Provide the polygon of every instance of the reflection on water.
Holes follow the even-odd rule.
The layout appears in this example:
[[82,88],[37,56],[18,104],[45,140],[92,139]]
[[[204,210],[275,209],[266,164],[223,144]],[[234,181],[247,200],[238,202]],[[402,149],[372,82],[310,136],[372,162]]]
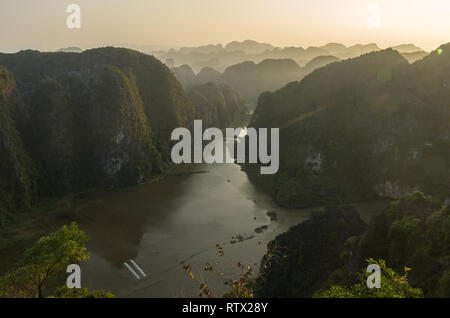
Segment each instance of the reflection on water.
[[[206,281],[214,296],[221,296],[227,289],[223,279],[234,279],[238,276],[235,266],[238,262],[258,268],[262,256],[266,253],[267,243],[293,226],[309,218],[310,210],[287,210],[276,206],[270,197],[256,189],[239,166],[234,164],[190,165],[186,164],[178,167],[179,174],[169,176],[161,180],[125,191],[107,193],[98,198],[97,202],[86,207],[80,212],[78,221],[82,229],[86,231],[90,238],[88,249],[91,254],[90,260],[82,265],[82,283],[84,287],[109,290],[120,297],[194,297],[199,294],[199,278]],[[147,275],[144,279],[137,280],[123,264],[132,264],[131,260],[135,261]],[[206,262],[211,264],[224,275],[212,278],[211,273],[203,270]],[[190,264],[196,279],[190,279],[182,264]],[[226,256],[220,257],[215,244],[221,244]]]
[[[169,176],[159,181],[138,187],[128,191],[110,193],[103,196],[100,203],[93,204],[81,211],[78,220],[82,229],[91,237],[88,247],[92,258],[83,265],[82,277],[84,286],[91,288],[100,288],[110,290],[118,296],[131,297],[171,297],[194,296],[198,294],[198,278],[205,274],[214,296],[219,296],[227,289],[221,277],[212,278],[202,272],[206,261],[214,265],[218,260],[220,269],[226,278],[237,278],[233,266],[238,262],[253,266],[259,263],[266,250],[267,243],[277,235],[285,231],[291,226],[307,219],[309,211],[285,210],[275,206],[271,199],[264,194],[257,191],[237,165],[231,164],[216,164],[214,165],[190,165],[180,166],[178,171],[207,172]],[[123,264],[131,259],[136,261],[148,276],[142,280],[136,280]],[[186,262],[192,266],[196,279],[192,281],[182,267]],[[220,257],[215,244],[222,244],[226,257]],[[269,211],[277,211],[276,221],[265,214]],[[266,224],[268,228],[258,232],[254,229],[263,228]],[[234,236],[236,243],[231,243]]]

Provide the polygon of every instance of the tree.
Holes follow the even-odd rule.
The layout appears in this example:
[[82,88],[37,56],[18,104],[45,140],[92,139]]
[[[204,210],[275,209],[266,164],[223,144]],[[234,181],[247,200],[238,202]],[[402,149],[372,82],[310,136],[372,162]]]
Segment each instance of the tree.
[[[89,258],[85,245],[88,240],[87,235],[79,229],[75,222],[69,225],[65,225],[55,232],[41,238],[31,247],[25,251],[23,259],[16,270],[0,278],[0,297],[11,297],[40,298],[51,295],[53,286],[58,284],[62,275],[69,264],[79,264]],[[63,297],[70,294],[67,290],[64,294],[60,288],[58,293]],[[84,290],[86,296],[89,294]],[[72,291],[72,295],[77,294]]]
[[405,266],[405,273],[403,276],[396,273],[391,269],[387,267],[385,261],[381,259],[377,261],[369,258],[368,263],[379,265],[381,272],[381,288],[373,288],[371,289],[367,287],[367,279],[370,274],[363,270],[358,276],[358,282],[352,286],[348,287],[344,287],[337,285],[332,285],[329,289],[316,294],[314,297],[319,298],[418,298],[423,297],[423,293],[421,289],[411,287],[407,279],[407,273],[410,269]]

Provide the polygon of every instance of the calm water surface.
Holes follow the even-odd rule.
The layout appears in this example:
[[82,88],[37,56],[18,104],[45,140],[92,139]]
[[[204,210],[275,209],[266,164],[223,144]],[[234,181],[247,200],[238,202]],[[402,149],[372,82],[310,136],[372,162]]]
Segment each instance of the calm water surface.
[[[277,207],[270,197],[256,188],[248,179],[247,175],[235,164],[181,165],[176,171],[188,171],[197,173],[175,175],[125,191],[113,192],[103,195],[95,202],[80,211],[78,221],[81,227],[90,237],[88,248],[92,258],[82,265],[82,283],[84,287],[108,290],[120,297],[190,297],[199,295],[200,280],[206,282],[214,296],[220,296],[228,289],[224,281],[240,277],[236,266],[237,262],[259,269],[260,260],[267,250],[267,243],[293,226],[308,219],[311,210],[289,210]],[[145,278],[137,280],[124,265],[126,261],[129,265],[133,259],[146,274]],[[192,265],[193,280],[183,268],[183,264]],[[272,220],[265,214],[269,211],[276,211],[278,220]],[[207,262],[213,265],[214,272],[203,271]],[[222,245],[225,255],[220,257],[216,245]],[[242,242],[232,243],[232,237],[242,237]],[[254,230],[266,225],[267,229],[259,233]],[[367,219],[374,213],[366,212],[363,218]]]
[[[227,289],[223,279],[235,279],[238,273],[235,265],[239,262],[259,268],[260,259],[266,252],[267,243],[290,227],[307,219],[309,215],[309,210],[287,210],[277,207],[267,195],[258,191],[249,181],[246,174],[235,164],[216,164],[214,165],[192,165],[180,167],[179,170],[206,172],[186,175],[173,176],[126,191],[110,193],[103,196],[99,202],[90,205],[82,210],[79,215],[80,226],[90,237],[88,248],[92,258],[82,266],[82,278],[84,286],[109,290],[121,297],[173,297],[196,296],[199,292],[199,279],[206,280],[214,296],[220,296]],[[133,259],[146,273],[146,278],[138,280],[126,269],[123,263]],[[194,280],[183,268],[182,264],[189,264],[193,267]],[[203,271],[206,261],[215,266],[212,273]],[[277,221],[273,221],[265,214],[269,211],[277,211]],[[215,244],[221,244],[226,256],[220,257]],[[265,225],[269,227],[261,233],[256,233],[255,229]],[[245,240],[231,244],[232,238],[240,236]],[[222,272],[222,276],[216,274]]]

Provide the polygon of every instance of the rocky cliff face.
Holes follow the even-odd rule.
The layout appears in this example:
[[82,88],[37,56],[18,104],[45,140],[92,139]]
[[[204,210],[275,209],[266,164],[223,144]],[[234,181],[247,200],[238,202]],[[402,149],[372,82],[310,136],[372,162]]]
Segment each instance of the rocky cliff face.
[[155,147],[156,140],[152,139],[152,126],[145,114],[144,103],[136,87],[135,79],[126,77],[117,67],[109,66],[98,72],[89,82],[90,95],[86,117],[87,123],[87,137],[90,141],[90,145],[87,160],[84,165],[87,170],[93,170],[94,177],[104,181],[103,186],[108,185],[112,186],[131,185],[148,180],[151,176],[162,172],[165,164],[162,159],[162,155]]
[[17,129],[14,115],[22,106],[13,76],[3,67],[0,66],[0,226],[7,224],[11,217],[11,211],[18,209],[24,211],[29,209],[35,197],[35,186],[34,173],[31,161],[24,149],[21,136]]
[[[114,187],[134,185],[143,182],[160,173],[170,164],[170,132],[177,127],[190,127],[196,117],[205,115],[196,109],[171,71],[154,57],[126,49],[103,48],[76,53],[42,53],[35,51],[23,51],[16,54],[0,54],[0,65],[4,65],[9,71],[2,67],[0,84],[2,117],[0,129],[2,156],[0,187],[5,198],[2,202],[18,201],[28,205],[31,199],[32,187],[26,179],[30,176],[28,165],[35,167],[37,190],[40,196],[56,196],[93,187]],[[17,82],[16,90],[14,77]]]
[[277,92],[262,94],[250,125],[257,127],[280,127],[280,174],[271,189],[279,204],[296,208],[330,201],[351,200],[380,196],[398,198],[419,190],[446,197],[450,191],[449,148],[450,120],[449,103],[450,45],[446,45],[422,60],[411,65],[396,51],[388,50],[372,53],[353,59],[331,64],[315,71],[298,83],[292,83]]

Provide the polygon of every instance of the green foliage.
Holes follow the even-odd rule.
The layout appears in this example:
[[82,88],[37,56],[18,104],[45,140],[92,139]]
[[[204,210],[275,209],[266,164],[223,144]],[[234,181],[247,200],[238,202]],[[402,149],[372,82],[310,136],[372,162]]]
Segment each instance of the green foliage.
[[402,271],[405,264],[413,268],[409,276],[409,280],[414,287],[422,288],[426,297],[449,297],[448,280],[448,273],[447,269],[450,264],[450,210],[440,204],[431,197],[418,192],[397,201],[392,202],[388,210],[376,216],[372,222],[367,233],[362,238],[360,242],[360,250],[363,258],[372,256],[385,259],[390,263],[395,271]]
[[[315,293],[320,297],[450,297],[450,277],[448,269],[450,265],[450,209],[444,206],[438,201],[420,192],[416,192],[399,200],[391,202],[389,207],[378,214],[371,222],[367,230],[359,229],[355,218],[351,218],[349,213],[337,212],[332,209],[318,214],[314,213],[311,219],[293,228],[269,244],[269,252],[263,260],[261,273],[254,293],[259,296],[309,297]],[[365,272],[358,272],[366,263],[367,258],[371,264],[378,264],[382,271],[382,289],[369,290],[365,284],[369,274]],[[273,256],[287,255],[286,259],[272,260]],[[386,267],[386,262],[390,263],[390,268]],[[318,294],[324,288],[329,288]],[[276,250],[281,246],[285,248]]]
[[375,264],[379,266],[381,271],[381,288],[367,288],[367,279],[371,273],[367,273],[364,269],[358,276],[358,282],[350,287],[343,287],[335,284],[328,289],[314,295],[314,297],[321,298],[418,298],[423,297],[423,292],[419,289],[411,287],[408,281],[407,276],[408,268],[405,268],[405,275],[400,275],[390,268],[387,267],[385,261],[381,259],[377,261],[371,259],[367,260],[369,264]]
[[410,65],[398,52],[388,49],[335,63],[319,68],[299,82],[290,83],[278,91],[261,95],[250,126],[280,128],[280,172],[288,176],[287,180],[275,185],[271,190],[278,203],[284,206],[297,207],[320,205],[324,202],[352,202],[379,197],[396,199],[409,194],[417,188],[444,199],[450,189],[450,143],[446,136],[450,135],[448,104],[448,91],[444,90],[450,71],[449,55],[432,54],[428,57]]
[[[68,265],[73,264],[79,264],[89,258],[85,245],[88,240],[87,235],[79,229],[76,223],[64,226],[55,232],[47,236],[42,237],[31,247],[25,251],[23,259],[15,270],[0,278],[0,297],[17,297],[24,298],[47,297],[53,295],[52,286],[57,285],[60,280],[60,275],[65,272]],[[86,290],[74,291],[69,291],[62,288],[57,291],[55,295],[58,297],[83,297],[111,295],[100,291],[90,292]]]

